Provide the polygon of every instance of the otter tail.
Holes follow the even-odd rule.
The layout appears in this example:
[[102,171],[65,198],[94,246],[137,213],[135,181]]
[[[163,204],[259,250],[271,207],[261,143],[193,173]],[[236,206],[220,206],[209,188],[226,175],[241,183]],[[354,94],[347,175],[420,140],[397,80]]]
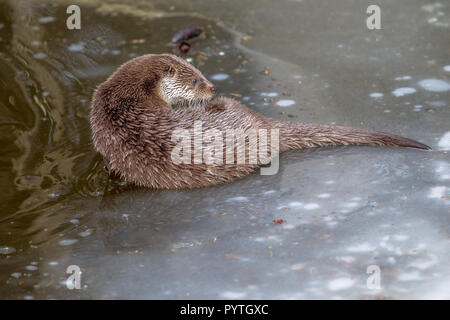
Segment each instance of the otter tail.
[[407,147],[427,150],[431,149],[428,145],[397,135],[376,131],[369,131],[363,129],[339,126],[333,126],[314,124],[306,124],[283,121],[277,121],[275,126],[280,129],[280,146],[281,150],[287,150],[326,146],[349,145],[386,146]]

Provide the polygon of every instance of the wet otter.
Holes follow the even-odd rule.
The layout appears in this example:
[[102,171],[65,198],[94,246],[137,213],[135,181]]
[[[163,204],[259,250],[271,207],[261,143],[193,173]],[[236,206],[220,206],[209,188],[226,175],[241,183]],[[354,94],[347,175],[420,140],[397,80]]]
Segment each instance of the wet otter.
[[[198,70],[181,58],[169,54],[155,55],[151,54],[136,58],[124,64],[96,89],[94,96],[90,119],[95,149],[102,154],[111,172],[118,174],[141,186],[170,189],[204,187],[232,181],[249,174],[261,165],[262,161],[239,163],[234,160],[231,164],[213,163],[174,163],[172,152],[178,143],[173,138],[174,131],[182,129],[195,130],[195,124],[200,121],[202,133],[213,130],[224,132],[229,129],[240,129],[244,131],[254,129],[279,130],[279,151],[324,146],[347,145],[371,145],[409,147],[421,149],[431,149],[424,144],[396,135],[347,127],[300,123],[277,120],[265,117],[249,109],[234,99],[222,97],[214,98],[215,88]],[[237,143],[236,149],[249,147],[250,142],[245,140]],[[190,108],[171,108],[180,104],[189,104]],[[201,143],[199,151],[207,151]]]

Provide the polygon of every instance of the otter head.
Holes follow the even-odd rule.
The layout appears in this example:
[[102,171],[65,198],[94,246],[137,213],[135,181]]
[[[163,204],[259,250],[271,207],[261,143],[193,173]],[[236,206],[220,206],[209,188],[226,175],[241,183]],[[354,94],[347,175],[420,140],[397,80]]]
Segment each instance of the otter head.
[[161,97],[164,97],[167,102],[171,105],[183,104],[187,103],[189,104],[207,101],[213,98],[215,93],[215,86],[205,78],[200,71],[184,60],[174,55],[165,55],[162,60],[164,60],[165,71],[159,87]]
[[101,121],[105,112],[113,122],[122,124],[128,119],[140,113],[144,113],[146,109],[169,109],[174,105],[194,105],[206,102],[214,97],[215,87],[194,67],[182,59],[170,54],[149,54],[132,59],[125,63],[104,82],[98,87],[94,94],[91,114],[96,115]]
[[170,106],[179,105],[193,105],[208,101],[214,97],[215,93],[215,86],[205,78],[199,70],[184,60],[174,55],[168,54],[162,54],[160,55],[150,55],[144,56],[137,66],[140,70],[143,80],[141,85],[146,95],[156,95],[163,100]]

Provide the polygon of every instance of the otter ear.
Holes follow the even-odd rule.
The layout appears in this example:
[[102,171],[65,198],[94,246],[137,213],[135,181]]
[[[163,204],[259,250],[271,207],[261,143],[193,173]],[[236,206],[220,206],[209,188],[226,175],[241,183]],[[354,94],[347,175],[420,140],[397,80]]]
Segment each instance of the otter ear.
[[167,75],[171,77],[175,76],[176,71],[174,67],[171,65],[170,65],[166,67],[166,71],[165,69]]

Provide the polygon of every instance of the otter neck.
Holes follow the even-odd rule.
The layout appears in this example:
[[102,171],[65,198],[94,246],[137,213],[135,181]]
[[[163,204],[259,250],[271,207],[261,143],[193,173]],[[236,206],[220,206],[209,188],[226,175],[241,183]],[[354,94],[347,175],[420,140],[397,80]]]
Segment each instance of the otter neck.
[[105,97],[107,102],[104,107],[107,114],[111,115],[111,120],[120,119],[127,119],[130,115],[134,115],[144,113],[149,113],[158,110],[168,110],[172,108],[165,98],[158,95],[152,90],[151,94],[144,92],[137,92],[142,88],[135,88],[137,89],[131,88],[125,91],[129,93],[127,96],[117,94],[115,90],[108,92],[108,95]]

